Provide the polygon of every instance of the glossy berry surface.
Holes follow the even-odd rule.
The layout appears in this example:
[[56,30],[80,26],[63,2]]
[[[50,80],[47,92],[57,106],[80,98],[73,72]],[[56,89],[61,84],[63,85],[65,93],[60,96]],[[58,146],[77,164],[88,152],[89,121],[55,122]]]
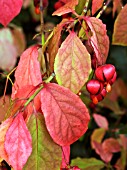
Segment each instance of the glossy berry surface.
[[95,75],[98,80],[105,82],[107,82],[111,80],[116,72],[115,67],[111,64],[104,64],[106,65],[99,66],[95,71]]
[[103,88],[104,87],[102,82],[101,82],[97,80],[93,79],[91,80],[86,84],[86,88],[89,93],[94,95],[99,93],[99,91],[100,93]]

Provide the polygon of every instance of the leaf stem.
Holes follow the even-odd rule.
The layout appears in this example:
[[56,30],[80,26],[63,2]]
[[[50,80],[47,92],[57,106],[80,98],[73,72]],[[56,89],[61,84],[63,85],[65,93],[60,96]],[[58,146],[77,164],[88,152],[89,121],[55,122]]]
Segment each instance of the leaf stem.
[[98,14],[96,17],[96,18],[100,18],[100,17],[106,9],[112,0],[108,0],[104,5],[102,9]]
[[[33,95],[29,97],[29,98],[24,105],[24,107],[28,106],[28,105],[35,97],[44,87],[44,85],[42,83],[39,88],[35,91]],[[53,73],[49,76],[51,77],[49,77],[43,82],[48,83],[54,78],[55,74],[56,73]]]
[[85,15],[87,12],[88,7],[89,3],[89,0],[86,0],[83,12],[84,12]]
[[34,93],[31,97],[30,95],[30,97],[26,102],[24,105],[25,108],[35,97],[43,88],[45,86],[41,85]]

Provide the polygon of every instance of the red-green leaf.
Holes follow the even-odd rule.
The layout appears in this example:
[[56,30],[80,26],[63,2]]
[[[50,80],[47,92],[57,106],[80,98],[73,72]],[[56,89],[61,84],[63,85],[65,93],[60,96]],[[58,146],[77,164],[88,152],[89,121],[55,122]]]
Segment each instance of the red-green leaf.
[[78,3],[78,0],[69,0],[66,4],[57,10],[51,15],[55,15],[60,16],[62,15],[73,11],[75,7]]
[[74,32],[71,32],[62,44],[58,51],[58,52],[55,59],[54,68],[55,73],[58,84],[68,88],[75,93],[78,93],[79,91],[88,79],[89,75],[91,71],[91,61],[90,56],[86,48],[81,41]]
[[108,122],[106,118],[105,117],[98,114],[93,114],[93,117],[98,126],[107,130],[108,130]]
[[100,155],[101,159],[107,163],[111,161],[113,154],[110,152],[105,151],[102,146],[103,145],[94,141],[93,143],[94,143],[95,150],[98,155]]
[[8,118],[7,120],[3,122],[0,126],[0,157],[3,158],[7,163],[8,161],[8,156],[5,150],[4,144],[5,140],[5,136],[7,131],[13,120],[12,118]]
[[39,46],[35,45],[30,47],[25,51],[24,51],[20,58],[20,60],[16,70],[15,75],[16,82],[19,88],[24,86],[27,85],[31,85],[36,86],[42,82],[41,74],[40,69],[40,65],[38,59],[38,47]]
[[17,1],[11,0],[0,0],[0,24],[1,22],[4,26],[8,26],[7,25],[14,17],[18,15],[20,11],[22,6],[23,0],[17,0],[19,1],[15,0]]
[[111,153],[119,152],[121,149],[120,145],[118,141],[119,140],[117,140],[113,138],[109,138],[105,140],[102,145],[103,149],[107,152],[113,152]]
[[62,146],[70,145],[72,143],[81,137],[86,131],[88,127],[88,123],[90,118],[89,115],[88,110],[84,104],[77,95],[76,95],[66,88],[53,83],[48,83],[50,84],[45,84],[44,87],[41,92],[41,108],[45,118],[47,128],[51,136],[56,143]]
[[103,5],[104,0],[92,0],[92,15],[94,15]]
[[49,60],[50,70],[53,71],[54,69],[54,60],[58,51],[60,42],[61,35],[61,31],[62,31],[64,25],[65,25],[64,21],[65,22],[67,21],[65,20],[63,21],[54,28],[53,35],[50,41],[49,42],[48,48]]
[[44,118],[42,114],[38,113],[36,115],[32,114],[28,122],[28,128],[31,134],[32,138],[32,153],[29,158],[24,168],[24,170],[43,170],[41,169],[48,170],[56,170],[60,169],[60,166],[62,158],[62,151],[60,146],[55,143],[54,142],[50,136],[46,128]]
[[92,148],[96,148],[94,146],[94,141],[98,143],[101,143],[104,136],[106,132],[107,131],[103,128],[97,128],[99,129],[95,129],[92,134],[91,137],[91,144]]
[[80,169],[81,167],[81,170],[90,170],[90,169],[94,170],[98,170],[102,169],[105,165],[103,162],[94,158],[74,158],[76,159],[72,159],[71,164],[73,166],[77,165]]
[[127,18],[126,20],[127,12],[127,4],[126,4],[121,11],[117,17],[115,21],[114,27],[113,38],[112,43],[116,45],[120,45],[127,46]]
[[24,121],[23,117],[21,113],[19,113],[15,118],[13,121],[6,134],[5,143],[5,149],[8,155],[9,163],[15,170],[22,170],[22,169],[26,162],[32,151],[32,141],[31,136]]
[[101,20],[94,17],[88,17],[90,18],[86,18],[86,21],[91,30],[93,34],[91,38],[91,43],[94,49],[98,63],[98,65],[100,65],[104,64],[107,58],[107,57],[109,50],[109,39],[107,35],[107,32],[105,24],[103,24]]

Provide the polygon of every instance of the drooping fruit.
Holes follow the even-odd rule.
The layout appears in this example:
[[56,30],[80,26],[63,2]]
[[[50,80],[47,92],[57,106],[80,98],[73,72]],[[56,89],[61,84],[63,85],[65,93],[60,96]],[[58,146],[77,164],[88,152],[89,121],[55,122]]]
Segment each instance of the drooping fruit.
[[40,13],[40,8],[41,7],[37,6],[35,8],[35,12],[38,16]]
[[106,89],[104,87],[101,92],[99,94],[95,95],[92,95],[91,93],[90,97],[93,103],[96,104],[101,101],[103,100],[107,93]]
[[95,79],[93,79],[89,81],[86,85],[87,91],[91,94],[95,95],[101,92],[104,86],[103,83]]
[[97,79],[103,82],[109,82],[113,77],[116,72],[115,67],[111,64],[106,64],[101,66],[100,66],[95,70],[95,74]]

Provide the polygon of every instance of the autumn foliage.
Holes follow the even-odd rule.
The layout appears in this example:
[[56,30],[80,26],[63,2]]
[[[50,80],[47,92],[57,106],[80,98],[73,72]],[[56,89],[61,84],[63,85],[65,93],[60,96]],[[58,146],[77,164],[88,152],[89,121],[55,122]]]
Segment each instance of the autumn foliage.
[[[26,48],[26,44],[23,31],[10,22],[20,13],[23,6],[29,6],[31,2],[20,0],[16,1],[8,0],[0,0],[0,22],[4,27],[0,29],[0,56],[1,60],[0,64],[0,68],[6,72],[0,73],[7,78],[3,99],[3,103],[7,101],[5,96],[8,80],[12,85],[12,91],[11,96],[6,109],[6,115],[0,126],[0,161],[5,161],[9,166],[15,170],[81,170],[86,170],[91,168],[97,170],[104,168],[115,168],[118,170],[126,170],[127,144],[127,140],[126,135],[119,133],[119,129],[115,127],[111,129],[108,121],[106,117],[97,113],[96,107],[97,103],[101,107],[106,107],[114,112],[119,110],[113,102],[117,100],[118,96],[127,97],[123,92],[115,93],[113,89],[118,87],[121,82],[121,91],[125,85],[123,81],[117,79],[117,70],[113,64],[106,64],[107,58],[109,53],[110,43],[120,45],[127,46],[127,20],[121,19],[127,17],[127,4],[123,5],[121,10],[118,10],[122,2],[117,0],[113,0],[113,16],[118,12],[114,26],[112,41],[110,42],[106,26],[100,18],[102,14],[110,4],[108,0],[104,5],[104,0],[96,1],[92,0],[91,6],[89,0],[59,0],[54,3],[54,11],[52,15],[61,17],[61,21],[51,29],[45,30],[44,13],[51,1],[46,0],[35,0],[31,3],[34,15],[39,15],[40,19],[40,28],[39,33],[34,36],[34,40],[39,37],[40,43],[36,43]],[[99,127],[93,130],[90,137],[89,143],[96,154],[100,156],[100,160],[95,158],[77,158],[70,160],[70,145],[84,137],[92,121]],[[115,153],[120,153],[115,163],[111,163],[113,157]],[[14,72],[14,82],[9,78]],[[18,55],[20,58],[16,67],[15,67]]]

